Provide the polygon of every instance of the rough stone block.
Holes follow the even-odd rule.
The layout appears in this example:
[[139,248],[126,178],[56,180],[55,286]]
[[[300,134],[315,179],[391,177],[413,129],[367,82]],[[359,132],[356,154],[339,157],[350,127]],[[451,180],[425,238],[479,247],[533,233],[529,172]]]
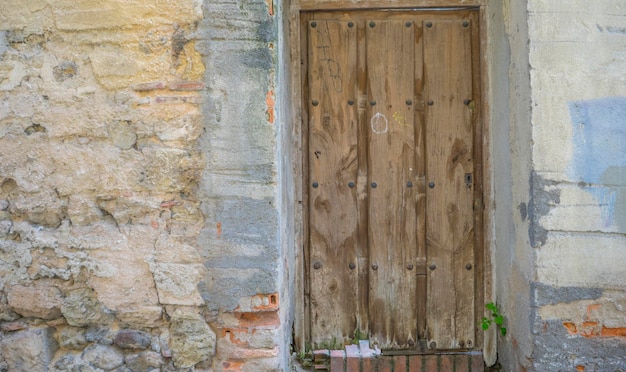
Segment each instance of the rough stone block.
[[154,0],[135,2],[130,3],[122,0],[108,0],[104,1],[88,0],[73,1],[67,0],[55,1],[55,18],[57,26],[61,30],[77,31],[99,29],[121,28],[138,25],[144,25],[149,18],[151,24],[191,23],[202,17],[201,1],[190,0],[171,2],[161,2]]
[[161,306],[143,306],[135,309],[121,309],[116,311],[116,317],[125,325],[138,328],[145,327],[157,327],[162,324],[163,320],[162,318],[163,310]]
[[100,368],[106,370],[110,370],[120,366],[124,363],[124,357],[123,353],[114,347],[106,345],[94,344],[85,349],[82,355],[82,359],[97,368]]
[[151,344],[151,335],[148,333],[143,331],[128,329],[120,330],[116,335],[113,341],[115,345],[123,349],[144,349],[148,348]]
[[16,371],[43,372],[47,371],[52,358],[58,347],[57,343],[53,337],[54,329],[50,328],[37,328],[6,334],[0,341],[0,351],[9,368],[9,371]]
[[61,309],[62,314],[70,325],[79,327],[83,326],[105,324],[110,324],[113,320],[113,315],[99,303],[93,290],[86,288],[83,288],[70,291],[63,301]]
[[210,360],[215,353],[216,343],[216,335],[200,315],[193,312],[187,312],[179,309],[172,314],[170,326],[170,339],[169,346],[173,353],[174,364],[179,368],[189,368],[202,361]]
[[48,1],[44,0],[36,0],[25,2],[17,0],[3,0],[0,4],[0,28],[3,30],[23,30],[27,33],[35,33],[42,34],[45,28],[52,26],[53,20],[48,8]]
[[32,286],[28,286],[16,285],[11,287],[8,292],[8,302],[14,311],[25,317],[32,317],[46,319],[53,319],[61,316],[62,294],[58,287],[54,286],[51,282],[35,281]]
[[159,353],[152,351],[145,351],[138,354],[133,354],[127,355],[125,359],[126,365],[131,371],[143,371],[160,370],[160,368],[164,363],[163,359]]
[[67,214],[71,221],[73,226],[81,226],[90,224],[100,220],[104,217],[101,211],[97,206],[95,200],[85,195],[70,195],[67,208]]
[[163,304],[198,306],[205,303],[199,292],[197,287],[203,277],[204,266],[197,264],[157,263],[151,263],[150,267],[153,274],[159,298],[159,302]]
[[58,332],[58,337],[59,345],[64,348],[75,350],[83,350],[89,343],[86,338],[86,329],[81,327],[76,327],[69,326],[61,328]]

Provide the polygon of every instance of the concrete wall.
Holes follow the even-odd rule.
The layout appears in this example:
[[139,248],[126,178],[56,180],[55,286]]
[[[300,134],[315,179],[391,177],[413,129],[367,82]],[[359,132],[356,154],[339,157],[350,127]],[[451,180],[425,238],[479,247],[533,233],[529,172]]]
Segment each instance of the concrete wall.
[[532,147],[534,170],[532,177],[534,209],[531,243],[536,253],[535,281],[532,286],[534,351],[531,366],[537,370],[573,369],[591,371],[626,369],[626,363],[626,196],[626,46],[626,8],[620,0],[582,1],[528,0],[532,100]]
[[287,256],[278,222],[283,204],[291,202],[279,189],[278,122],[283,113],[276,108],[279,52],[277,14],[283,7],[262,1],[147,0],[13,1],[0,2],[0,345],[0,370],[20,371],[67,370],[185,370],[285,370],[290,340],[290,298],[282,260]]
[[[507,319],[509,335],[499,339],[499,360],[506,370],[559,371],[609,371],[626,369],[626,239],[625,221],[626,149],[626,74],[626,9],[621,1],[579,1],[529,0],[492,2],[493,20],[490,32],[492,85],[492,145],[494,157],[495,279],[497,299]],[[496,18],[501,8],[502,24]]]
[[[508,370],[514,371],[521,365],[525,365],[532,352],[532,339],[530,333],[530,313],[531,309],[530,286],[533,276],[534,253],[529,244],[528,228],[532,213],[531,186],[529,182],[532,172],[531,146],[530,103],[531,92],[528,59],[528,34],[526,1],[516,0],[492,1],[488,4],[488,42],[486,47],[489,78],[489,115],[488,120],[492,192],[490,209],[492,231],[486,232],[493,235],[490,248],[494,267],[493,284],[495,291],[495,300],[506,318],[507,337],[500,337],[493,326],[489,331],[491,337],[487,338],[484,354],[488,365],[495,363],[497,359]],[[494,352],[496,338],[498,350]]]

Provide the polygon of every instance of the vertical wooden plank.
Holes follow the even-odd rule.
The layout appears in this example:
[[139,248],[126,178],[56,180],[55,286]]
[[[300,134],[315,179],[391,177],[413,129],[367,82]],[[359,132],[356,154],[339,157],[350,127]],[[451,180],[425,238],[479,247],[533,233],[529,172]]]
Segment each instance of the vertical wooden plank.
[[296,276],[295,286],[298,293],[295,304],[295,310],[296,316],[301,315],[301,319],[294,319],[294,342],[300,351],[304,351],[310,339],[310,299],[309,246],[308,183],[308,158],[307,154],[308,144],[308,112],[307,108],[308,96],[308,78],[308,74],[302,73],[307,70],[308,51],[307,44],[308,34],[307,30],[309,13],[302,14],[292,9],[291,36],[294,40],[299,40],[299,44],[291,51],[292,67],[293,95],[294,99],[299,98],[300,106],[294,110],[295,115],[293,125],[294,146],[299,150],[295,170],[295,188],[297,201],[301,202],[301,206],[296,208],[295,218],[299,217],[300,229],[296,228],[296,247],[302,247],[302,251],[296,250],[296,264],[301,271]]
[[412,22],[367,20],[366,25],[366,46],[369,99],[368,120],[362,125],[367,126],[369,137],[368,150],[369,196],[368,230],[370,275],[369,311],[370,317],[370,339],[382,348],[407,348],[416,344],[417,339],[415,302],[416,296],[416,180],[414,109],[407,101],[413,99],[415,28]]
[[356,191],[355,186],[357,174],[357,127],[355,98],[356,92],[356,28],[354,23],[346,21],[312,20],[308,22],[309,112],[309,142],[308,146],[310,231],[311,331],[314,345],[324,343],[342,345],[345,338],[351,336],[356,326],[355,316],[358,293],[358,279],[356,247],[358,243],[357,226]]
[[361,334],[369,336],[369,274],[368,221],[368,170],[367,153],[368,129],[365,124],[367,120],[367,78],[365,45],[366,35],[365,21],[359,19],[357,23],[357,93],[358,137],[358,147],[357,206],[359,219],[357,225],[359,239],[357,247],[359,283],[359,294],[356,317],[357,327]]
[[417,325],[418,339],[424,340],[426,336],[426,313],[427,279],[426,265],[427,259],[425,238],[426,234],[425,227],[427,215],[426,214],[426,185],[425,181],[426,167],[425,162],[426,158],[425,147],[424,105],[423,86],[423,31],[421,22],[414,22],[413,25],[416,29],[415,36],[415,54],[414,93],[413,105],[415,112],[414,118],[415,122],[416,166],[416,171],[417,181],[415,186],[417,190],[416,210],[417,216],[417,228],[416,235],[417,243],[416,282],[416,297]]
[[474,242],[473,185],[474,170],[473,131],[470,109],[472,94],[471,21],[462,20],[426,21],[424,23],[424,58],[426,111],[425,115],[427,160],[426,237],[429,269],[427,307],[429,343],[439,349],[454,349],[460,347],[460,341],[473,348],[474,343]]

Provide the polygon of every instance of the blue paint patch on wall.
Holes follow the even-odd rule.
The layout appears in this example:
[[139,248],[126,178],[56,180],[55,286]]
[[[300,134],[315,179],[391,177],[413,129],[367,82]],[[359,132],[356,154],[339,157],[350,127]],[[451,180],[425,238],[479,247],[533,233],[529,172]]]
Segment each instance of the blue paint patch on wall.
[[617,225],[620,231],[626,232],[626,97],[607,97],[597,99],[581,101],[574,101],[569,103],[569,108],[573,129],[573,138],[574,152],[570,169],[570,176],[575,180],[590,186],[587,190],[593,194],[602,210],[602,216],[605,227]]
[[573,133],[574,151],[574,157],[572,165],[573,176],[579,181],[595,184],[601,182],[602,175],[609,167],[620,166],[626,166],[626,97],[609,97],[591,100],[569,102],[569,109],[574,129]]

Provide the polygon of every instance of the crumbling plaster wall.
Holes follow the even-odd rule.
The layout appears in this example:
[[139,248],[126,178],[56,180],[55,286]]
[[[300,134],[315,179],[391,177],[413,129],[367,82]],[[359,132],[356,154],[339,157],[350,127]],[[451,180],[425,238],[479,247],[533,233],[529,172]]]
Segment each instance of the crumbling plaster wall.
[[280,208],[277,117],[281,115],[275,108],[277,73],[277,18],[272,1],[66,0],[8,0],[0,2],[0,370],[19,371],[113,370],[117,371],[172,370],[285,370],[290,331],[281,326],[291,319],[282,263],[285,237],[278,232]]
[[[499,360],[508,370],[555,371],[559,370],[600,371],[626,370],[626,252],[625,199],[626,173],[626,74],[626,9],[620,0],[583,1],[528,0],[492,2],[491,10],[495,12],[490,33],[491,112],[494,189],[494,237],[495,283],[497,299],[507,319],[509,335],[498,339]],[[502,25],[496,20],[500,8],[502,13]],[[497,79],[508,75],[508,83]]]

